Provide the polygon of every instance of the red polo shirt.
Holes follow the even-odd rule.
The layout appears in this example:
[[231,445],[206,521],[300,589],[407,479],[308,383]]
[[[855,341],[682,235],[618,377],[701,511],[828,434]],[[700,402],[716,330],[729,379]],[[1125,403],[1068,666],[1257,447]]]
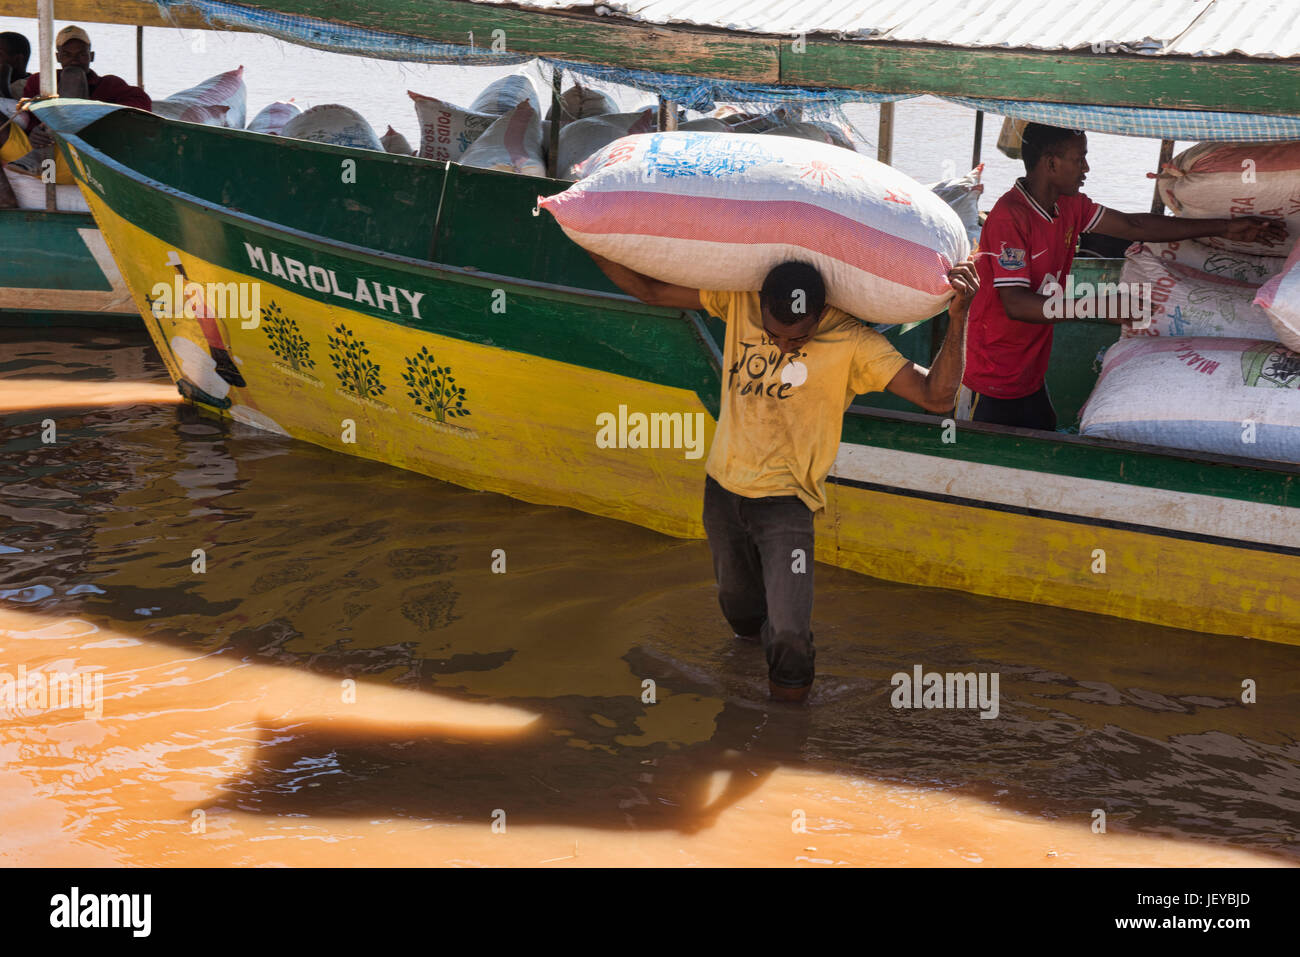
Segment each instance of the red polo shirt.
[[1013,320],[1005,314],[997,289],[1018,286],[1040,293],[1047,282],[1064,284],[1072,263],[1080,234],[1095,228],[1105,209],[1082,193],[1059,197],[1054,210],[1046,211],[1029,193],[1022,179],[996,202],[982,229],[975,263],[981,286],[970,308],[964,384],[975,393],[1001,399],[1017,399],[1033,394],[1042,386],[1049,362],[1054,326]]

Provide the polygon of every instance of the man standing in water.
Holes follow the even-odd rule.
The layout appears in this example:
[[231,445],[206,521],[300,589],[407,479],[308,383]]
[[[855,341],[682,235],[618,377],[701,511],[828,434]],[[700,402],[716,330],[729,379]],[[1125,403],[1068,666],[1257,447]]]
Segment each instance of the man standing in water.
[[[957,408],[957,418],[1052,431],[1058,423],[1045,383],[1055,323],[1075,311],[1048,309],[1049,291],[1066,284],[1080,235],[1091,231],[1132,241],[1167,242],[1214,236],[1237,241],[1275,243],[1283,240],[1286,228],[1278,221],[1253,216],[1230,219],[1206,219],[1123,213],[1098,205],[1080,191],[1088,172],[1087,139],[1084,132],[1031,123],[1023,130],[1022,156],[1027,172],[994,206],[982,228],[977,259],[981,287],[971,310],[966,369]],[[1094,314],[1117,324],[1122,317],[1100,315],[1100,307]]]
[[814,515],[826,507],[825,480],[838,452],[844,412],[857,394],[886,389],[933,413],[951,411],[962,376],[966,315],[979,284],[972,262],[961,262],[947,274],[956,296],[950,304],[947,336],[929,371],[905,359],[884,336],[841,310],[826,305],[824,281],[816,268],[803,262],[786,262],[769,271],[760,292],[723,292],[691,289],[663,283],[593,254],[593,259],[619,288],[650,305],[705,310],[728,323],[724,347],[720,418],[706,467],[703,519],[713,557],[722,611],[738,639],[762,644],[768,663],[770,696],[783,701],[803,701],[814,679],[814,651],[811,618],[813,595]]

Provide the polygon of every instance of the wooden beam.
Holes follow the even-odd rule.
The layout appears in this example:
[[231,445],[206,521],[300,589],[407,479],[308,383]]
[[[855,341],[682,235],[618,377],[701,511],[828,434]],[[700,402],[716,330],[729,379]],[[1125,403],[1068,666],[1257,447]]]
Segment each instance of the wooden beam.
[[[57,0],[55,13],[60,20],[82,23],[114,23],[158,27],[177,27],[191,29],[233,29],[223,26],[213,26],[196,11],[186,7],[175,9],[171,19],[166,18],[154,3],[143,0]],[[36,13],[36,3],[32,0],[0,0],[0,16],[31,19]]]
[[878,160],[887,165],[892,165],[892,154],[895,108],[895,102],[882,102],[880,106],[878,133]]
[[[472,31],[478,39],[503,30],[506,49],[515,53],[743,82],[1052,102],[1300,115],[1300,58],[1276,59],[1233,57],[1146,56],[1120,53],[1056,53],[1024,50],[976,49],[880,41],[837,41],[822,37],[791,45],[779,37],[676,25],[655,26],[570,10],[541,12],[452,0],[374,0],[363,7],[354,0],[273,0],[276,11],[465,46]],[[172,20],[165,19],[154,4],[137,0],[59,0],[60,19],[228,30],[222,23],[211,24],[187,8],[173,8]],[[32,17],[34,0],[0,0],[0,15]]]
[[[1157,166],[1157,173],[1163,171],[1165,165],[1172,161],[1175,140],[1162,140]],[[1163,214],[1165,208],[1160,196],[1158,179],[1153,189],[1153,197],[1151,209],[1151,213],[1158,215]]]
[[550,115],[549,136],[546,170],[548,177],[554,179],[559,175],[557,170],[559,146],[560,130],[563,123],[563,112],[561,98],[562,90],[563,70],[555,69],[552,76],[552,91]]
[[658,102],[657,130],[662,131],[672,131],[677,129],[677,102],[660,96]]
[[984,110],[976,111],[971,168],[973,169],[980,165],[982,151],[982,142],[984,122]]
[[1269,60],[1228,57],[1145,56],[1121,54],[1074,54],[938,47],[882,42],[839,43],[809,39],[804,54],[781,49],[781,82],[787,84],[1002,99],[1259,113],[1300,114],[1300,58]]

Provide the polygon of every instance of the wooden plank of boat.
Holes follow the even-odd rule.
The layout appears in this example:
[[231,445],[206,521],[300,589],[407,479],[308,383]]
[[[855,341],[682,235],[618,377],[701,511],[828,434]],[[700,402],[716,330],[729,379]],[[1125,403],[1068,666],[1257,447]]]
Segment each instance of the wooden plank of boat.
[[18,209],[0,211],[0,246],[6,253],[0,264],[0,323],[26,325],[73,321],[79,324],[136,325],[139,314],[107,245],[90,213]]
[[[712,437],[719,385],[716,320],[644,306],[616,293],[549,218],[532,216],[535,197],[564,183],[174,122],[124,108],[53,101],[35,108],[58,137],[172,376],[197,400],[239,421],[472,487],[634,522],[672,535],[699,537],[703,453]],[[947,442],[941,418],[855,406],[845,417],[842,449],[830,483],[830,507],[819,520],[818,559],[884,578],[1090,611],[1198,630],[1300,644],[1300,595],[1285,585],[1300,576],[1300,467],[966,424]],[[208,321],[157,308],[180,275],[218,290],[241,284],[261,290],[256,322],[229,316]],[[634,447],[635,414],[660,413],[667,441]],[[213,347],[232,356],[238,385],[220,375]],[[604,416],[617,423],[613,448],[596,441]],[[440,263],[424,260],[436,225]],[[338,175],[343,161],[356,163],[356,178]]]

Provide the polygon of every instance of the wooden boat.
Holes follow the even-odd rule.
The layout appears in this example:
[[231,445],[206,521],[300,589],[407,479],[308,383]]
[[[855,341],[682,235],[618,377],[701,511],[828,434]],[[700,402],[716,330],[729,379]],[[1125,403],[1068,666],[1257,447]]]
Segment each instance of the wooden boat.
[[[708,316],[644,306],[617,292],[548,217],[533,214],[536,196],[562,190],[565,183],[175,122],[104,104],[53,100],[34,108],[55,133],[154,340],[180,390],[198,405],[234,419],[474,488],[608,516],[679,536],[699,536],[703,462],[678,448],[602,448],[596,442],[599,417],[649,413],[703,415],[706,449],[718,407],[721,324]],[[864,396],[845,415],[841,452],[828,484],[829,505],[818,526],[818,559],[879,578],[1077,609],[1202,631],[1300,644],[1300,467],[969,423],[903,410],[890,396]],[[1064,422],[1072,421],[1096,378],[1095,356],[1116,336],[1113,327],[1077,323],[1060,327],[1048,381]],[[1202,83],[1201,64],[1159,74],[1143,63],[1096,92],[1124,104],[1163,85],[1181,107],[1241,96],[1237,74],[1217,85]],[[255,322],[175,315],[156,306],[179,278],[215,290],[257,287],[261,304]],[[1299,113],[1291,67],[1259,97],[1270,108]],[[904,354],[926,363],[932,337],[925,325],[894,334]],[[1115,261],[1078,261],[1075,278],[1115,278]],[[1267,75],[1251,63],[1253,83]]]

